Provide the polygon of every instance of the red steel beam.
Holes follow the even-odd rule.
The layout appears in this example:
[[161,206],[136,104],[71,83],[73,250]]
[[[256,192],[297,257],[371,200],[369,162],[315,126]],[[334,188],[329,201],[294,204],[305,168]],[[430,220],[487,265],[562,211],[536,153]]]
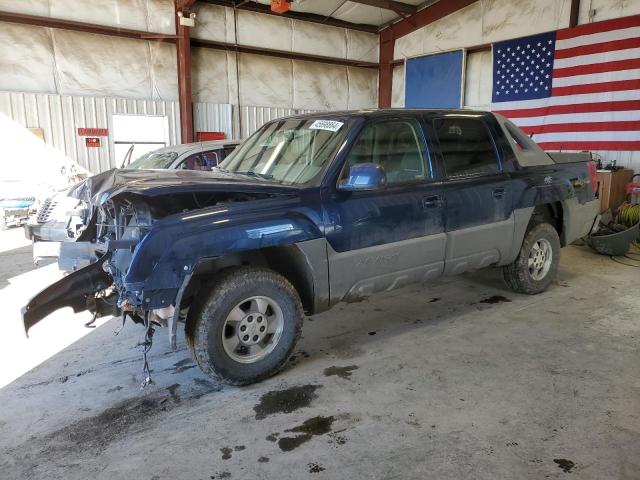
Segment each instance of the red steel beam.
[[578,25],[579,17],[580,4],[580,0],[571,0],[570,12],[570,16],[569,27],[572,28],[576,27]]
[[0,11],[0,21],[14,23],[83,32],[96,34],[129,38],[171,42],[175,42],[175,35],[171,35],[123,28],[99,25],[82,22],[44,17],[4,11]]
[[190,8],[194,1],[190,0],[175,0],[175,19],[177,40],[176,42],[177,64],[178,86],[178,93],[180,117],[181,137],[182,143],[192,143],[194,138],[193,125],[193,111],[191,81],[191,48],[190,31],[188,26],[181,25],[179,11],[184,18],[188,18],[190,14]]
[[380,56],[379,60],[380,64],[379,71],[379,99],[378,104],[379,108],[391,108],[393,68],[393,61],[395,41],[391,30],[387,29],[380,32]]
[[191,43],[192,47],[207,48],[251,54],[280,58],[307,61],[326,64],[346,66],[366,68],[379,68],[379,63],[361,61],[342,58],[331,57],[286,51],[246,45],[238,45],[230,43],[221,42],[192,38]]

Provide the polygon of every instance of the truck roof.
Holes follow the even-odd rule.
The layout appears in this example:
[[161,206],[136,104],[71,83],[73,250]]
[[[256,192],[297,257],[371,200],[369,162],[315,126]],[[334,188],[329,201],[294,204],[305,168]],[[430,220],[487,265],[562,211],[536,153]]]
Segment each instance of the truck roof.
[[393,116],[400,113],[405,114],[410,114],[419,115],[427,113],[438,114],[460,114],[473,115],[494,114],[488,111],[461,109],[416,109],[394,108],[388,109],[373,109],[351,110],[325,111],[306,113],[291,116],[285,118],[293,118],[297,119],[310,118],[332,117],[353,118],[382,118],[386,116]]

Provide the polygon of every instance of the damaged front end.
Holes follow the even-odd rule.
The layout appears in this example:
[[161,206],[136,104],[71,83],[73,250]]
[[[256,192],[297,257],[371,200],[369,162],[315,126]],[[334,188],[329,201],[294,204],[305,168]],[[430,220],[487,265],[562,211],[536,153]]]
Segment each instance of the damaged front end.
[[[298,193],[295,188],[270,184],[266,181],[218,173],[168,172],[136,173],[139,178],[124,178],[105,188],[98,188],[82,195],[91,211],[84,229],[74,242],[66,242],[60,252],[59,264],[71,265],[74,271],[38,294],[23,309],[23,319],[26,332],[48,315],[61,308],[70,307],[76,312],[87,310],[93,313],[95,319],[104,316],[119,316],[145,326],[144,354],[150,349],[155,327],[167,327],[170,346],[175,350],[178,323],[186,317],[202,277],[209,274],[214,261],[232,252],[247,251],[276,245],[286,235],[288,244],[318,234],[313,226],[305,224],[298,229],[288,222],[287,227],[273,230],[273,222],[283,222],[274,205],[297,203]],[[240,228],[233,220],[239,217],[244,221]]]
[[123,282],[136,247],[152,226],[152,222],[150,209],[144,202],[127,200],[109,201],[95,209],[94,216],[89,224],[93,234],[89,241],[74,242],[74,252],[80,249],[87,252],[95,260],[87,266],[71,273],[47,288],[31,299],[22,311],[25,330],[28,334],[29,329],[51,313],[61,308],[71,307],[75,313],[88,310],[94,314],[94,319],[107,315],[116,316],[128,314],[136,323],[144,323],[144,313],[141,300],[126,294]]
[[51,285],[33,298],[22,310],[24,327],[27,334],[32,327],[51,313],[61,308],[71,307],[75,313],[87,310],[93,313],[93,319],[84,325],[90,327],[97,318],[105,316],[122,316],[123,324],[127,317],[145,327],[144,341],[139,344],[143,349],[145,378],[142,387],[151,383],[151,372],[147,362],[147,354],[151,347],[155,326],[171,326],[170,333],[171,347],[175,349],[174,307],[170,304],[156,309],[145,298],[144,289],[132,291],[126,287],[126,277],[137,249],[143,239],[150,231],[154,222],[151,211],[158,217],[166,216],[167,211],[157,207],[152,208],[148,203],[136,196],[107,201],[95,209],[86,231],[91,231],[87,241],[73,242],[74,248],[69,250],[72,254],[85,251],[93,263],[72,273]]

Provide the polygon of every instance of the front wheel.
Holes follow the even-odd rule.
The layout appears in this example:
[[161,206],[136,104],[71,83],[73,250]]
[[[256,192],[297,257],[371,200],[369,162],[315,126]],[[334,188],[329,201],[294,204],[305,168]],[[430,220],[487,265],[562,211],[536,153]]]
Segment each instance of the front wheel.
[[516,292],[530,294],[537,294],[546,290],[557,274],[560,252],[560,241],[556,229],[548,223],[540,223],[529,229],[525,237],[519,254],[515,261],[503,268],[504,279],[509,287]]
[[203,371],[229,384],[244,385],[262,380],[276,373],[284,366],[300,336],[303,320],[303,312],[300,299],[294,287],[283,277],[275,272],[264,268],[242,267],[225,273],[210,285],[209,290],[192,308],[187,325],[187,339],[193,357]]

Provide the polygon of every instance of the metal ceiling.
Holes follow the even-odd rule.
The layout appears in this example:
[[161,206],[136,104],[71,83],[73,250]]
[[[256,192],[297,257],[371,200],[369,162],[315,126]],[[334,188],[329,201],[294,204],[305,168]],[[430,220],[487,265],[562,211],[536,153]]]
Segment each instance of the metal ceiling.
[[[330,20],[369,27],[371,31],[376,31],[391,23],[402,19],[434,1],[416,0],[293,0],[290,12],[284,16],[300,15],[301,20],[305,14],[313,16],[313,21],[321,21],[323,17],[326,24],[336,24]],[[240,8],[252,9],[270,5],[270,0],[232,0],[223,2],[232,7],[234,3]]]

